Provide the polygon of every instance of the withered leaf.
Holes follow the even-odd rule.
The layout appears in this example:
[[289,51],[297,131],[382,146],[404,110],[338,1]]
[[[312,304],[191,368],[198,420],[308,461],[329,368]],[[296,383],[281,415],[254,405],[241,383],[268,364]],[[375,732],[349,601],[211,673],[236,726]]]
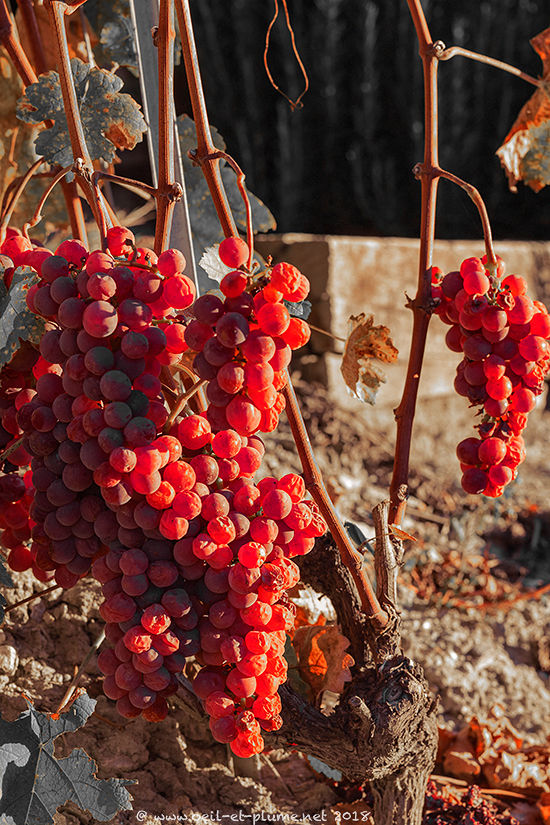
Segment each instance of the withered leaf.
[[495,705],[484,719],[473,717],[469,724],[458,733],[446,750],[443,757],[443,765],[446,772],[457,777],[469,780],[481,773],[490,787],[525,793],[536,796],[541,793],[549,794],[550,790],[550,745],[527,746],[506,717],[502,707]]
[[542,82],[521,110],[514,124],[497,153],[508,178],[510,189],[516,191],[518,181],[522,181],[537,192],[550,182],[550,27],[532,39],[530,43],[541,59],[543,64]]
[[373,316],[362,313],[350,318],[352,329],[347,339],[342,359],[341,370],[345,383],[354,395],[362,401],[374,405],[377,392],[381,384],[386,380],[383,371],[379,368],[379,363],[392,363],[397,359],[398,351],[390,337],[390,330],[384,325],[375,326]]
[[354,665],[354,660],[346,651],[350,643],[348,639],[341,634],[340,628],[336,625],[315,625],[298,627],[295,631],[292,643],[296,652],[301,677],[310,686],[313,698],[317,698],[322,691],[328,690],[334,693],[342,693],[345,683],[351,681],[350,667]]

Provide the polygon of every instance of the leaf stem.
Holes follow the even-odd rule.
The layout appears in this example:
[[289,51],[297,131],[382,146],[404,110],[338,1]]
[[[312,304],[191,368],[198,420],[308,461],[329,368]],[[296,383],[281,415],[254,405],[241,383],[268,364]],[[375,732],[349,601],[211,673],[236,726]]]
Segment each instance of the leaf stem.
[[423,65],[424,87],[424,119],[425,125],[424,148],[424,161],[418,171],[421,181],[421,210],[419,268],[417,294],[411,305],[413,313],[413,331],[406,378],[402,398],[395,412],[397,431],[393,473],[390,488],[390,523],[399,524],[404,516],[408,486],[411,437],[430,314],[426,309],[430,305],[431,291],[431,271],[435,230],[435,222],[438,179],[438,125],[437,56],[420,0],[407,0],[419,43],[419,53]]
[[47,62],[42,38],[38,24],[34,7],[32,0],[18,0],[18,8],[20,9],[30,46],[34,66],[38,75],[47,71]]
[[105,171],[97,170],[92,173],[92,181],[109,180],[121,186],[140,189],[152,197],[157,197],[158,191],[159,190],[154,187],[134,179],[123,177],[113,173],[103,172]]
[[15,603],[11,604],[4,609],[6,613],[25,604],[47,595],[63,586],[56,584],[48,588],[35,593],[30,596]]
[[61,700],[55,713],[59,714],[69,701],[88,663],[105,639],[105,631],[103,630],[93,643],[83,660]]
[[511,74],[529,83],[538,87],[542,87],[542,81],[524,72],[512,65],[489,56],[471,51],[458,46],[445,47],[442,43],[440,47],[436,50],[436,58],[441,61],[446,61],[451,59],[456,56],[461,56],[480,63],[494,67]]

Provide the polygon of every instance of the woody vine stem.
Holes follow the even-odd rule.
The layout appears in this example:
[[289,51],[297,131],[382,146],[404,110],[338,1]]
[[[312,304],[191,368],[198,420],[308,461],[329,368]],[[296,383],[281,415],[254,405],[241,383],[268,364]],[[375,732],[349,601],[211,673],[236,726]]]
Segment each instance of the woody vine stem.
[[[424,158],[422,163],[415,166],[414,175],[421,180],[421,209],[419,267],[417,293],[410,305],[413,312],[413,330],[406,378],[401,401],[395,412],[397,431],[393,473],[390,488],[390,523],[400,524],[404,516],[407,497],[411,439],[427,333],[432,310],[431,291],[431,272],[435,232],[435,222],[439,179],[444,178],[464,189],[478,210],[482,224],[488,264],[489,268],[496,268],[496,258],[493,246],[491,229],[486,208],[480,193],[472,185],[439,167],[438,144],[438,96],[437,73],[439,60],[446,60],[456,54],[478,60],[511,72],[513,67],[458,49],[446,49],[441,41],[433,42],[420,0],[407,0],[419,44],[419,53],[423,64],[424,86]],[[534,80],[515,69],[514,73],[530,82]]]

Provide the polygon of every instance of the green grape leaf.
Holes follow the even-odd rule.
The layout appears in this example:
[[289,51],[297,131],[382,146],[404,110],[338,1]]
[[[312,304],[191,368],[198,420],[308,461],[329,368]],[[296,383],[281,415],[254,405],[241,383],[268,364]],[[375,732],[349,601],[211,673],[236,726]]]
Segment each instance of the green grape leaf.
[[5,287],[4,283],[0,280],[0,367],[9,362],[20,346],[20,340],[35,342],[39,341],[44,329],[44,320],[30,311],[26,303],[26,294],[30,286],[37,282],[38,276],[33,269],[24,266],[16,268],[9,290]]
[[[141,139],[147,127],[139,106],[130,95],[119,92],[124,83],[117,75],[83,62],[77,58],[72,58],[71,65],[85,138],[92,159],[102,159],[108,163],[114,160],[116,150],[132,149]],[[38,82],[27,87],[17,106],[17,117],[24,122],[40,123],[48,119],[54,121],[52,128],[41,131],[35,143],[36,151],[50,163],[65,166],[70,165],[73,159],[58,73],[51,71],[39,76]]]
[[119,811],[132,809],[130,795],[125,785],[132,784],[131,780],[118,779],[98,780],[96,776],[97,765],[83,749],[75,749],[66,757],[57,759],[54,754],[54,740],[61,734],[77,730],[83,726],[94,710],[96,702],[85,694],[77,697],[66,712],[52,715],[36,711],[27,699],[28,708],[12,723],[0,719],[0,780],[2,788],[0,803],[0,824],[10,825],[50,825],[58,807],[72,801],[83,811],[88,811],[96,821],[108,821]]
[[[185,177],[186,188],[196,260],[200,260],[202,251],[223,240],[223,235],[215,209],[204,177],[200,168],[194,165],[187,152],[196,149],[197,142],[195,124],[189,116],[184,115],[177,118],[178,132]],[[237,185],[236,174],[223,160],[220,165],[222,178],[225,186],[229,203],[239,229],[246,231],[246,216],[244,204]],[[261,200],[247,190],[251,205],[254,232],[266,232],[276,228],[276,222],[270,211]],[[225,141],[216,129],[212,127],[212,136],[215,147],[222,152],[226,150]]]

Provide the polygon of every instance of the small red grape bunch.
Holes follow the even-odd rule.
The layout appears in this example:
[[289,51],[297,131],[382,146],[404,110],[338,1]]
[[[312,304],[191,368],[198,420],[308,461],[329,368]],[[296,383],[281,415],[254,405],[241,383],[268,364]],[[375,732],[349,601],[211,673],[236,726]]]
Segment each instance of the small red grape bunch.
[[482,418],[479,428],[480,439],[470,438],[460,443],[457,453],[463,470],[462,486],[465,491],[496,497],[501,495],[506,485],[516,477],[518,464],[526,457],[521,433],[526,424],[527,415],[534,407],[544,388],[544,379],[550,367],[550,316],[544,304],[527,296],[527,282],[515,273],[504,277],[504,262],[498,257],[496,266],[490,266],[485,257],[464,259],[458,271],[451,271],[442,278],[440,270],[432,270],[432,297],[436,313],[450,328],[446,336],[447,347],[464,356],[458,366],[454,386],[458,394],[467,398]]

